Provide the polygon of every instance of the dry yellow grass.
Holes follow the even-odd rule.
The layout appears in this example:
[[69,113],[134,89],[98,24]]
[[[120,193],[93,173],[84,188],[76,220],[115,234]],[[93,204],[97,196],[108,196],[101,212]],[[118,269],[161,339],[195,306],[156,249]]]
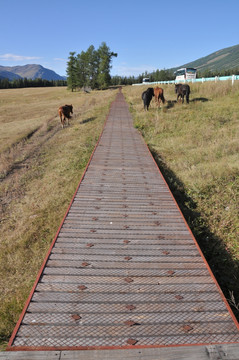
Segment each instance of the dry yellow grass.
[[[26,88],[22,89],[12,89],[0,90],[1,108],[0,118],[1,130],[0,138],[1,142],[0,152],[11,146],[11,145],[25,136],[38,127],[43,125],[45,121],[49,119],[49,117],[55,116],[58,105],[60,105],[64,98],[63,92],[65,92],[65,88],[57,88],[57,92],[52,92],[52,88]],[[71,101],[75,98],[68,94],[67,98]]]
[[[5,344],[11,333],[25,302],[44,258],[70,202],[103,127],[109,107],[110,102],[114,99],[116,91],[107,91],[93,92],[89,94],[68,92],[65,88],[46,88],[42,89],[25,89],[2,91],[1,96],[1,108],[8,109],[12,116],[1,117],[0,126],[6,129],[4,135],[0,134],[0,140],[8,143],[1,147],[2,169],[1,198],[0,251],[0,343]],[[57,113],[58,106],[66,103],[72,103],[74,107],[74,114],[70,126],[62,130]],[[24,93],[27,98],[27,104],[21,106],[21,114],[19,118],[19,108]],[[7,123],[12,125],[7,133]],[[39,129],[28,138],[34,129]]]

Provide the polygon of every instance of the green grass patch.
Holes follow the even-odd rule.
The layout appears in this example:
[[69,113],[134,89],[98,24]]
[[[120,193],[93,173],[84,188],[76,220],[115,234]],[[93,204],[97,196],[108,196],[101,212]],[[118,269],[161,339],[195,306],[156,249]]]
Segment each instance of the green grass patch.
[[[190,104],[176,103],[176,95],[174,91],[174,85],[162,85],[167,102],[161,108],[157,107],[153,98],[148,112],[144,112],[141,93],[145,90],[145,86],[126,87],[123,91],[129,103],[134,120],[135,127],[141,132],[176,199],[226,297],[231,302],[233,311],[239,320],[238,302],[239,304],[239,213],[238,209],[239,189],[239,108],[239,83],[235,82],[233,86],[230,82],[220,82],[216,83],[191,84]],[[234,304],[232,304],[232,293],[234,297]]]

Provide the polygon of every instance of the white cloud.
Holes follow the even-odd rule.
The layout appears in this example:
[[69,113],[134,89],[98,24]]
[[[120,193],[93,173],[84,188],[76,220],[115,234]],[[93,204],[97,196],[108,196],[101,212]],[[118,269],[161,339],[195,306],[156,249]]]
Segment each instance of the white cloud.
[[11,54],[3,54],[1,55],[0,53],[0,60],[7,61],[15,61],[17,62],[21,61],[25,61],[40,59],[40,57],[34,57],[26,56]]

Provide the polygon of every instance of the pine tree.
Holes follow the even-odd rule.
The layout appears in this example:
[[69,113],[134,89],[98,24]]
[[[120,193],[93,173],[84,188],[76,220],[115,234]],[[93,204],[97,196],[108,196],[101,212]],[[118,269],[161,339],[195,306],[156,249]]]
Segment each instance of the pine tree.
[[103,89],[107,88],[110,84],[111,78],[110,73],[112,56],[117,57],[117,53],[111,52],[108,46],[107,46],[105,42],[102,42],[102,43],[98,50],[99,62],[98,79],[97,77],[99,88]]
[[98,57],[97,50],[96,52],[93,45],[91,45],[86,52],[82,51],[81,53],[77,55],[77,86],[81,88],[87,86],[92,88],[96,88],[97,86],[98,66],[99,60],[98,62]]
[[110,71],[111,67],[111,61],[113,56],[117,56],[117,54],[111,51],[104,41],[97,51],[92,44],[85,53],[83,50],[78,56],[75,52],[70,52],[69,60],[67,64],[67,80],[68,88],[72,90],[83,87],[88,86],[94,89],[98,87],[102,89],[106,88],[110,85],[111,81]]
[[77,86],[77,61],[75,56],[75,52],[70,52],[69,60],[67,63],[67,71],[66,69],[67,75],[67,84],[69,89],[71,89],[71,91],[75,90]]
[[76,66],[77,87],[81,88],[85,86],[86,86],[87,78],[87,67],[86,54],[83,50],[81,53],[77,55],[77,59]]
[[86,53],[87,63],[88,61],[87,72],[87,86],[88,86],[94,89],[95,88],[97,87],[97,80],[99,68],[99,57],[98,50],[97,52],[92,44],[88,49]]

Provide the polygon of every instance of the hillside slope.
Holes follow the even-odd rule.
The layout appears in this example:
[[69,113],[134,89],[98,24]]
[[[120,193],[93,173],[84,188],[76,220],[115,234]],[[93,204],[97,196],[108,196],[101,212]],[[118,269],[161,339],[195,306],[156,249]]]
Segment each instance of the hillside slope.
[[15,79],[19,79],[22,77],[12,72],[4,70],[1,70],[1,65],[0,68],[0,79],[9,79],[11,81]]
[[179,67],[192,67],[196,68],[201,71],[206,70],[216,71],[217,70],[230,70],[235,68],[239,68],[239,45],[234,46],[222,49],[212,53],[209,55],[188,63],[181,66]]

